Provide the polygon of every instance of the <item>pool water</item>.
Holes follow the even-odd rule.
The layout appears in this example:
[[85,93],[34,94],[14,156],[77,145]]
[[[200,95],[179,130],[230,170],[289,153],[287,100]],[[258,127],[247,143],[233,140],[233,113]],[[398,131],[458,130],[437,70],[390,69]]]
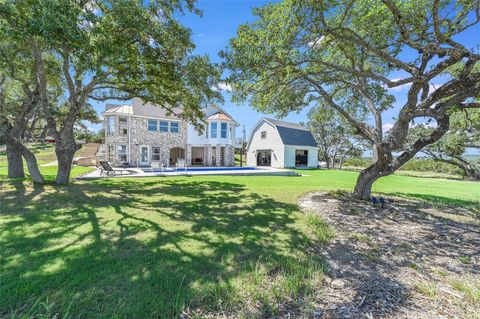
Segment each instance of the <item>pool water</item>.
[[184,168],[180,168],[176,170],[169,169],[164,171],[157,169],[152,170],[150,169],[143,169],[144,172],[167,172],[176,171],[181,172],[188,171],[186,172],[203,171],[248,171],[255,170],[255,167],[187,167],[186,170]]

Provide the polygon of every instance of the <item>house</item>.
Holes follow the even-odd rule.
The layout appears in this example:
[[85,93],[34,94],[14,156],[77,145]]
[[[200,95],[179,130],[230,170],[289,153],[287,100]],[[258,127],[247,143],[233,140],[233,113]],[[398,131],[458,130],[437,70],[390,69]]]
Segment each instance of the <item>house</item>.
[[246,154],[247,156],[247,165],[252,166],[269,166],[279,168],[308,167],[317,167],[318,163],[318,147],[310,131],[301,125],[293,123],[276,120],[274,119],[262,118],[254,127],[248,141]]
[[240,125],[221,108],[215,105],[203,109],[206,126],[202,135],[197,131],[193,125],[179,118],[173,114],[168,115],[166,110],[150,103],[145,103],[139,98],[134,98],[131,105],[121,105],[107,104],[104,112],[105,144],[105,155],[107,160],[115,165],[149,166],[152,161],[158,161],[164,165],[175,165],[180,160],[184,160],[188,166],[194,165],[203,166],[234,166],[235,129]]

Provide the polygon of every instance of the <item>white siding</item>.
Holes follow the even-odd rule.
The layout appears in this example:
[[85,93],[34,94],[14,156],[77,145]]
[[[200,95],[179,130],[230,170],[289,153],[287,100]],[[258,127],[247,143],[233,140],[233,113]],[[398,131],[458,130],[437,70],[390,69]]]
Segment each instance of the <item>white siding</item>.
[[309,150],[308,159],[308,167],[316,168],[318,165],[318,149],[311,149]]
[[[224,145],[234,145],[235,141],[235,131],[236,127],[234,122],[230,121],[208,121],[207,124],[208,126],[209,138],[206,137],[207,128],[205,128],[202,135],[198,135],[198,130],[197,132],[192,124],[188,124],[187,139],[187,144],[196,145],[203,145],[210,144],[215,145],[219,144]],[[217,138],[211,138],[211,128],[210,126],[212,122],[217,122]],[[221,138],[221,123],[227,123],[227,138]]]
[[295,164],[296,150],[308,150],[308,164],[307,164],[309,168],[313,168],[317,167],[318,163],[318,148],[316,148],[308,146],[286,146],[285,149],[285,166],[283,166],[287,168],[291,168],[295,167]]
[[[252,166],[256,166],[256,150],[272,150],[271,162],[272,166],[279,168],[284,167],[283,160],[284,162],[284,147],[279,135],[275,127],[268,123],[263,120],[256,128],[252,133],[251,139],[246,152],[247,158],[247,165]],[[265,139],[261,139],[261,131],[266,131],[267,135]]]
[[284,157],[285,157],[284,163],[284,167],[288,168],[295,167],[295,162],[296,148],[287,146],[286,148],[285,146],[285,153]]

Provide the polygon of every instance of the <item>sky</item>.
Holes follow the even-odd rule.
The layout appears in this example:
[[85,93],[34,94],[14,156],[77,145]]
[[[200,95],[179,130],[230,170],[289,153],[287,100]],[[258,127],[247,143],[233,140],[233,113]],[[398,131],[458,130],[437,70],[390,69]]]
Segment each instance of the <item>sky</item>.
[[[263,0],[199,0],[196,6],[204,12],[202,16],[187,13],[180,18],[183,24],[192,30],[192,39],[196,46],[194,54],[208,55],[213,62],[221,62],[218,52],[226,48],[230,39],[236,36],[236,30],[240,24],[253,21],[252,8],[262,6],[273,1]],[[254,110],[247,104],[236,104],[231,102],[230,95],[227,90],[222,90],[225,102],[222,106],[236,121],[245,126],[247,138],[252,128],[262,116],[269,117],[275,117],[270,114],[263,114]],[[393,125],[395,117],[400,107],[405,101],[405,96],[409,86],[403,86],[390,90],[396,98],[395,107],[386,111],[383,115],[384,130],[386,131]],[[475,27],[458,39],[468,47],[478,46],[480,42],[480,24]],[[291,113],[282,120],[294,122],[307,122],[308,108],[298,113]],[[99,114],[105,109],[105,103],[92,103]],[[89,126],[96,131],[101,128],[101,124]],[[400,78],[403,74],[392,74],[391,79]],[[442,83],[441,79],[436,83],[432,83],[432,87],[437,87]],[[241,136],[242,126],[237,131],[237,136]],[[110,102],[120,104],[125,103],[112,101]]]

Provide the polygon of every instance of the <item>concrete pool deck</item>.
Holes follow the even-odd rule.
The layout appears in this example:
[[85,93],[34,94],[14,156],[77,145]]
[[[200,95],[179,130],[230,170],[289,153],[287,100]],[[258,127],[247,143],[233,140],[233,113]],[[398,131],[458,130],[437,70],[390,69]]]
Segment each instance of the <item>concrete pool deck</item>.
[[150,172],[148,168],[114,168],[118,175],[111,176],[101,175],[100,169],[93,167],[96,171],[89,172],[76,178],[80,180],[87,180],[105,178],[133,177],[137,178],[142,177],[157,177],[161,176],[165,177],[170,176],[185,176],[208,175],[224,175],[247,176],[301,176],[294,171],[287,169],[282,169],[267,167],[257,167],[250,169],[246,169],[232,170],[232,167],[225,167],[223,170],[221,166],[211,170],[194,171],[176,170],[168,170],[161,172],[156,171]]

